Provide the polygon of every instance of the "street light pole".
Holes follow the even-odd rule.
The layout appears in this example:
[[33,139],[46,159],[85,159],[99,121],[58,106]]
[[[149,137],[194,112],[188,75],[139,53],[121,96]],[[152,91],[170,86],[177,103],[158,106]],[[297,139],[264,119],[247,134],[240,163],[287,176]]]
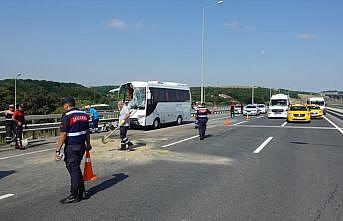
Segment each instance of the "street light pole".
[[16,84],[17,86],[16,82],[18,77],[22,75],[22,73],[16,73],[15,77],[14,81],[15,79],[15,92],[14,105],[15,111],[17,106],[17,101],[15,100],[17,100],[16,96],[17,98],[17,88]]
[[205,98],[204,93],[205,93],[204,88],[204,50],[205,32],[205,10],[210,7],[224,3],[224,1],[222,0],[221,1],[217,1],[214,5],[210,5],[205,7],[203,7],[202,14],[202,31],[201,48],[201,103],[205,102]]
[[[253,105],[254,103],[254,92],[255,84],[254,86],[255,82],[255,60],[253,55],[252,60],[252,65],[251,63],[252,67],[252,76],[253,74],[252,79],[252,97],[251,101]],[[263,49],[261,52],[262,56],[265,52]]]

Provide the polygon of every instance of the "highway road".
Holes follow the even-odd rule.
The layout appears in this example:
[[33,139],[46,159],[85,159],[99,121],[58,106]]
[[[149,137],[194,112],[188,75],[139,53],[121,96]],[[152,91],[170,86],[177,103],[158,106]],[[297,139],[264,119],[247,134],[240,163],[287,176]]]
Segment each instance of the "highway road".
[[104,146],[93,136],[92,164],[99,179],[86,183],[91,198],[76,204],[63,205],[58,202],[68,194],[69,178],[63,162],[54,162],[54,144],[49,144],[33,148],[26,151],[8,151],[0,153],[0,221],[33,220],[165,220],[171,221],[247,220],[292,220],[296,221],[343,220],[343,121],[329,115],[324,120],[314,120],[309,124],[295,123],[287,123],[282,119],[268,119],[262,116],[247,120],[240,116],[230,120],[230,126],[224,125],[223,117],[217,116],[209,121],[207,138],[203,141],[199,140],[192,124],[145,131],[131,130],[129,134],[137,144],[136,150],[132,152],[119,152],[117,140]]

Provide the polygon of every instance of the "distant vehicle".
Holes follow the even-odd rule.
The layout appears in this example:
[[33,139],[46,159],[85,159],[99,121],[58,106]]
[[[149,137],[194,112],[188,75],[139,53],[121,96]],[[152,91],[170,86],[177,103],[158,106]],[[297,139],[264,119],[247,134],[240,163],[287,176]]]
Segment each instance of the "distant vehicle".
[[133,81],[121,85],[119,88],[111,90],[110,92],[118,92],[119,98],[128,102],[131,113],[130,119],[132,125],[143,126],[152,126],[155,128],[159,128],[161,124],[175,122],[179,125],[183,123],[183,121],[189,121],[191,118],[192,103],[191,102],[191,93],[189,87],[185,84],[170,82],[146,81],[147,82],[139,81]]
[[237,104],[234,106],[234,110],[235,114],[242,114],[242,111],[241,104]]
[[308,108],[304,105],[298,104],[294,105],[291,105],[288,112],[287,121],[290,122],[310,122],[311,118],[310,116],[310,112]]
[[268,118],[287,118],[287,113],[289,105],[290,105],[289,96],[284,94],[276,94],[271,97],[270,102],[268,113]]
[[312,104],[320,106],[320,108],[322,109],[324,116],[326,113],[326,108],[327,110],[326,103],[323,97],[310,97],[312,98],[308,98],[306,103],[308,104]]
[[310,112],[310,115],[312,119],[316,118],[321,119],[323,118],[323,110],[319,107],[321,106],[310,104],[312,105],[307,105],[308,108]]
[[267,108],[265,104],[257,104],[258,108],[260,109],[260,113],[262,114],[266,114],[267,112]]
[[257,105],[253,104],[248,104],[250,105],[246,105],[243,110],[243,115],[253,115],[255,116],[260,114],[260,111]]

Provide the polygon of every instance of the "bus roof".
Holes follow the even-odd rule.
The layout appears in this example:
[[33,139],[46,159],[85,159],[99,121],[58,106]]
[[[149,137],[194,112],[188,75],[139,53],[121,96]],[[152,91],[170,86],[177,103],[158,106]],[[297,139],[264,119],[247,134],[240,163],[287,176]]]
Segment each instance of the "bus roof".
[[185,90],[189,90],[189,86],[186,84],[173,82],[169,82],[151,81],[131,81],[133,82],[128,82],[123,84],[118,88],[110,90],[109,92],[117,92],[119,91],[121,86],[129,84],[132,84],[134,88],[135,87],[152,87],[165,88],[174,89]]

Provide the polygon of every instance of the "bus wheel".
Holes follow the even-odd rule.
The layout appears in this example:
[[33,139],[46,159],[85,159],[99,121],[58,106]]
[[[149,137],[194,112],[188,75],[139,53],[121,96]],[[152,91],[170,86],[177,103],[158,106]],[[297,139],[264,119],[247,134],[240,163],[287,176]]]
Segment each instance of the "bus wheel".
[[153,128],[156,129],[160,128],[160,122],[159,118],[156,118],[153,122]]
[[183,123],[183,121],[182,116],[178,116],[176,123],[178,125],[182,125]]

